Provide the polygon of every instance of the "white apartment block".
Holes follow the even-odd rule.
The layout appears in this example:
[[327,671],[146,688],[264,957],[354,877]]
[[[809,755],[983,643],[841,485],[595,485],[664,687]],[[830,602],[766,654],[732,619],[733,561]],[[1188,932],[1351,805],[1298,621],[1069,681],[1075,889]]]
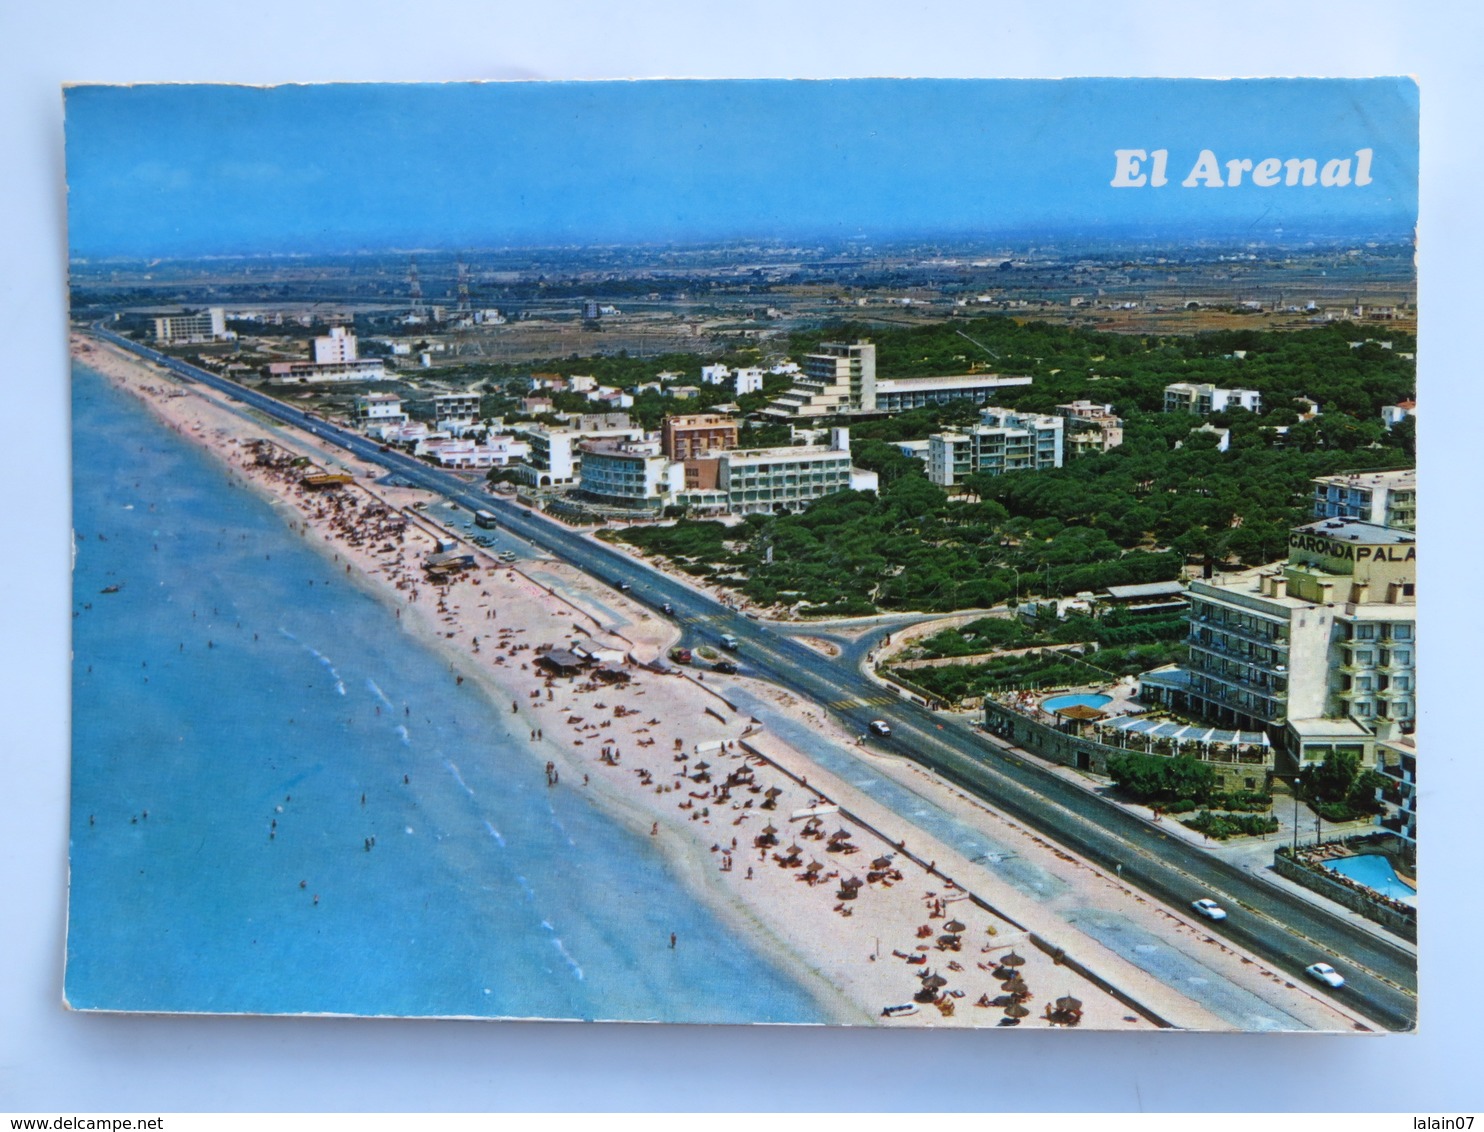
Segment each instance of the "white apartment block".
[[529,443],[510,436],[496,436],[478,440],[431,435],[417,442],[413,455],[431,457],[444,467],[460,469],[482,469],[507,466],[524,458],[529,454]]
[[519,470],[523,479],[534,487],[570,485],[578,481],[582,464],[581,443],[592,440],[619,440],[638,441],[644,438],[643,429],[630,424],[626,415],[619,413],[596,417],[579,417],[564,427],[537,426],[526,429],[524,435],[530,447],[529,453],[520,463]]
[[734,387],[735,395],[739,397],[751,393],[762,392],[764,376],[762,369],[757,367],[747,367],[736,370],[734,374]]
[[1314,478],[1313,513],[1317,519],[1340,518],[1359,519],[1372,524],[1404,530],[1416,530],[1417,485],[1415,468],[1391,471],[1344,474]]
[[480,415],[481,397],[476,393],[448,393],[433,395],[434,419],[439,429],[448,426],[468,426],[478,420]]
[[1239,408],[1255,413],[1261,412],[1261,394],[1253,390],[1220,388],[1212,384],[1175,383],[1165,386],[1163,412],[1182,412],[1203,415]]
[[950,488],[960,484],[965,477],[975,474],[997,475],[1017,471],[1036,471],[1063,466],[1064,418],[1020,413],[1005,408],[989,407],[981,411],[980,423],[971,429],[934,434],[928,438],[927,464],[928,478],[941,487]]
[[313,341],[313,359],[316,365],[354,362],[358,359],[357,338],[345,328],[337,326],[331,328],[328,335],[315,337]]
[[355,418],[358,425],[366,429],[389,424],[398,425],[406,423],[409,418],[402,408],[401,398],[397,394],[385,393],[369,393],[356,396],[354,403]]

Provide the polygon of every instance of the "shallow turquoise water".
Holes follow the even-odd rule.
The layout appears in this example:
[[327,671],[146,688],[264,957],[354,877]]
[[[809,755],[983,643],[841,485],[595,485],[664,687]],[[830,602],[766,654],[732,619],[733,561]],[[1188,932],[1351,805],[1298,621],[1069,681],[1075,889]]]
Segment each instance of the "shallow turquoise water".
[[80,366],[74,375],[75,526],[72,828],[66,990],[74,1007],[126,1010],[500,1016],[695,1021],[823,1021],[819,1006],[802,984],[751,948],[687,891],[653,847],[592,806],[579,789],[549,789],[523,724],[513,734],[503,712],[400,629],[388,611],[289,531],[271,506],[235,483],[213,459],[170,433],[132,401]]
[[1104,694],[1092,693],[1072,694],[1053,697],[1042,702],[1041,707],[1048,712],[1054,712],[1061,709],[1076,706],[1085,706],[1095,708],[1099,708],[1111,701],[1113,697]]
[[1415,902],[1416,890],[1399,879],[1386,856],[1379,854],[1362,854],[1322,862],[1326,869],[1343,875],[1364,886],[1393,899]]

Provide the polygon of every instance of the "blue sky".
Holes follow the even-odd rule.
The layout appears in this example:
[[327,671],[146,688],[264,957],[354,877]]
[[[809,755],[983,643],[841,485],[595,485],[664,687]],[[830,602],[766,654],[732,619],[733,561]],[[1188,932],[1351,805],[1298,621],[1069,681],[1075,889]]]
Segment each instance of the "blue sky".
[[[1418,91],[1408,79],[1359,80],[1102,80],[1012,81],[895,80],[313,85],[264,88],[198,85],[69,88],[66,95],[70,246],[74,257],[195,255],[742,239],[988,235],[1019,230],[1137,229],[1176,238],[1193,227],[1259,234],[1409,231],[1416,217]],[[1313,157],[1322,163],[1373,148],[1372,184],[1337,187],[1180,187],[1202,148],[1220,160]],[[1169,186],[1112,189],[1116,148],[1169,149]]]

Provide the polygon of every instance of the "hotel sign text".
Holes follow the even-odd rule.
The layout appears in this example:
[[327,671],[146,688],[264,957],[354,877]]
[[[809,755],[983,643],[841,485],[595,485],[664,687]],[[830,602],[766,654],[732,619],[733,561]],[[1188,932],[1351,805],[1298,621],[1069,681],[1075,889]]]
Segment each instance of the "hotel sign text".
[[1311,534],[1292,533],[1289,540],[1290,549],[1310,552],[1329,557],[1359,562],[1368,561],[1411,562],[1416,558],[1416,543],[1379,545],[1353,544]]

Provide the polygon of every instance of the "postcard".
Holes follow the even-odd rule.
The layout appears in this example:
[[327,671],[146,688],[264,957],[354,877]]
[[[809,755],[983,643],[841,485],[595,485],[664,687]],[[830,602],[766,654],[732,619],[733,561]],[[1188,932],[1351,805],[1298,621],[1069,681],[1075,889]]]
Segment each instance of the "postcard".
[[78,1011],[1150,1031],[1410,1031],[1417,1016],[1416,270],[1418,95],[1411,79],[912,81],[908,80],[69,86],[67,93],[74,540],[72,781],[66,999]]

